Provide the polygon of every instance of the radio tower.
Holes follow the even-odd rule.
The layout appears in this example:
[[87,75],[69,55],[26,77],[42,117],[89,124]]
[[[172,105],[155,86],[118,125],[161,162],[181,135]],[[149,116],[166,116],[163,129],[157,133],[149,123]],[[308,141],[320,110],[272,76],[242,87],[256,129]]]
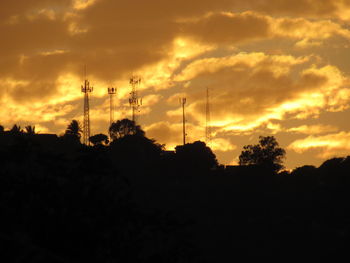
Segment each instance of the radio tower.
[[187,144],[186,143],[186,125],[185,110],[186,98],[180,98],[180,103],[182,107],[183,123],[183,145]]
[[117,89],[113,87],[109,87],[108,89],[108,93],[110,98],[110,127],[114,121],[114,117],[115,105],[114,101],[115,95],[117,91]]
[[133,75],[130,79],[130,83],[132,90],[130,93],[129,103],[132,111],[132,119],[136,124],[136,120],[137,114],[139,112],[139,108],[142,104],[142,99],[139,99],[138,96],[138,89],[141,83],[141,77]]
[[210,146],[211,142],[211,122],[210,117],[211,119],[210,112],[210,99],[209,88],[207,88],[206,93],[206,131],[205,129],[206,141],[207,145]]
[[84,85],[81,86],[81,89],[84,94],[84,112],[83,131],[83,144],[88,145],[90,145],[89,139],[90,137],[90,125],[89,106],[89,92],[90,94],[93,90],[93,87],[89,85],[91,84],[89,82],[86,78],[86,75],[85,78]]

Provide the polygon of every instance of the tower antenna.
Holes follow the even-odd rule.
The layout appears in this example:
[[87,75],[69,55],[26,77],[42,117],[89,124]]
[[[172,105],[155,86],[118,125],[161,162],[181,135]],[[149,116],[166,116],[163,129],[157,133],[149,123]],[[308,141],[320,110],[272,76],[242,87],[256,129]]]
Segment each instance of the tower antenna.
[[210,105],[210,99],[209,88],[207,88],[206,91],[206,128],[205,130],[206,142],[209,147],[211,143],[211,122]]
[[186,98],[184,97],[182,98],[180,98],[180,103],[182,107],[182,117],[183,121],[182,119],[183,125],[183,145],[187,144],[186,143],[186,123],[185,110]]
[[129,103],[131,108],[132,114],[132,119],[136,124],[137,114],[139,112],[139,108],[142,104],[142,98],[141,100],[138,96],[138,89],[141,83],[141,77],[135,75],[131,75],[133,76],[130,79],[131,90],[130,94]]
[[93,90],[93,88],[90,84],[86,77],[86,65],[85,67],[85,76],[84,85],[81,86],[81,90],[84,94],[84,107],[83,134],[83,144],[88,145],[90,145],[89,139],[90,137],[90,121],[89,108],[90,110],[89,101],[89,92],[90,94]]
[[114,101],[117,90],[117,89],[113,87],[109,87],[108,89],[108,93],[110,98],[110,127],[114,121],[115,104],[115,101]]

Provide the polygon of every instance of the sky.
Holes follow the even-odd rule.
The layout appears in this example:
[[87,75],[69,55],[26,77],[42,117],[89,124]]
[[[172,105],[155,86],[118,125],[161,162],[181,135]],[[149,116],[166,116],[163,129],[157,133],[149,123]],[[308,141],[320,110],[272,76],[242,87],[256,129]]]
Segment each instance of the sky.
[[221,164],[237,164],[239,155],[244,145],[257,143],[259,136],[274,136],[287,153],[285,164],[288,169],[308,164],[318,166],[328,158],[350,155],[350,90],[349,86],[350,62],[350,0],[190,0],[127,0],[0,0],[0,124],[9,129],[16,123],[22,126],[35,125],[38,132],[63,134],[71,119],[83,120],[83,95],[81,91],[86,66],[87,77],[94,88],[90,101],[91,107],[90,116],[92,134],[106,133],[109,125],[109,98],[107,92],[108,87],[117,87],[115,119],[130,118],[129,95],[130,91],[129,78],[134,74],[143,77],[139,92],[142,102],[137,121],[146,132],[146,136],[166,145],[169,150],[182,143],[182,113],[179,98],[186,97],[187,141],[205,140],[206,113],[206,90],[209,89],[212,138],[210,145]]

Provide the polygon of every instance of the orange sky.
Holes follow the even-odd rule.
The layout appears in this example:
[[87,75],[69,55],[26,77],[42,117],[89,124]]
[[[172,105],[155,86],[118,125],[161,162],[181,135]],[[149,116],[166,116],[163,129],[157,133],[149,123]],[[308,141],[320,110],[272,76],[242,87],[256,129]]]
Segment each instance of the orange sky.
[[205,105],[206,87],[210,88],[213,132],[212,148],[223,165],[236,163],[243,145],[256,143],[259,135],[274,135],[287,152],[286,166],[292,168],[305,164],[318,165],[327,158],[350,154],[349,90],[350,58],[349,47],[350,33],[349,22],[350,14],[350,0],[200,0],[185,1],[181,0],[131,0],[127,1],[103,0],[0,0],[0,100],[1,106],[0,123],[8,129],[15,123],[22,125],[35,125],[40,132],[63,133],[70,120],[75,119],[82,121],[83,96],[80,89],[83,79],[84,65],[87,65],[89,79],[94,88],[91,101],[91,117],[92,133],[106,133],[109,121],[107,87],[112,85],[118,88],[116,118],[131,117],[127,99],[130,91],[128,79],[133,72],[143,77],[140,93],[143,99],[139,120],[147,136],[165,144],[170,149],[181,142],[181,111],[179,101],[180,96],[187,96],[188,141],[205,140]]

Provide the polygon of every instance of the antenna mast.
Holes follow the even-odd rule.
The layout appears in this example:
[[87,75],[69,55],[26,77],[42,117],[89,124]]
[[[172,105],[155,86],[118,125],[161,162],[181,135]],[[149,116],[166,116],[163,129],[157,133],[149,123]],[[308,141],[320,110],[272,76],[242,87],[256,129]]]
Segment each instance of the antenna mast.
[[205,129],[206,141],[207,145],[209,145],[210,147],[211,141],[211,124],[210,107],[210,99],[209,88],[207,88],[206,93],[206,131]]
[[132,119],[136,124],[137,113],[139,112],[139,108],[142,104],[142,99],[139,99],[138,94],[138,89],[141,83],[141,77],[134,75],[130,78],[130,83],[132,91],[130,93],[129,103],[132,111]]
[[108,89],[108,93],[110,98],[110,127],[114,121],[115,102],[114,101],[115,95],[117,91],[117,89],[113,87],[109,87]]
[[89,104],[89,92],[90,94],[93,90],[93,87],[89,85],[91,84],[89,82],[86,78],[86,66],[85,68],[85,78],[84,85],[81,86],[81,90],[84,94],[84,111],[83,130],[83,144],[88,145],[90,145],[89,139],[90,137],[90,127]]
[[183,123],[183,145],[187,144],[186,143],[186,123],[185,110],[186,98],[184,97],[185,98],[180,98],[180,103],[182,107]]

